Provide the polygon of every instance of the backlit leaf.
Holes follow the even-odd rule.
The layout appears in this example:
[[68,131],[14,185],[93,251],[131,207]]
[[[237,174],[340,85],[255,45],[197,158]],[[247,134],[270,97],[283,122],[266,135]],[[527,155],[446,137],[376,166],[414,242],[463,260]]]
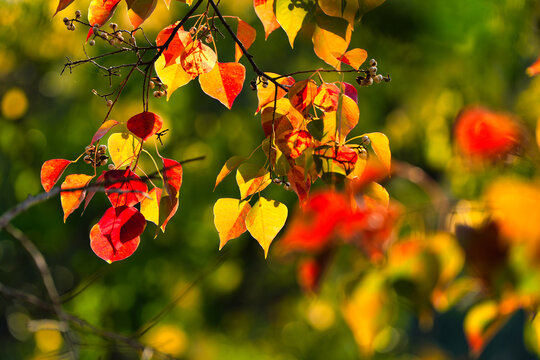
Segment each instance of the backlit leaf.
[[47,161],[43,163],[41,170],[40,176],[42,185],[45,191],[49,192],[56,183],[67,167],[71,162],[71,161],[63,159],[53,159]]
[[339,136],[337,137],[340,143],[344,143],[345,139],[352,129],[354,129],[358,123],[359,119],[359,109],[357,104],[349,96],[340,95],[342,103],[341,102],[340,120],[337,119],[338,112],[336,111],[329,112],[324,114],[324,132],[328,135],[324,139],[336,139],[336,124],[340,124],[338,131]]
[[227,176],[241,164],[245,161],[247,160],[247,158],[238,156],[233,156],[227,160],[222,168],[219,173],[216,179],[214,190],[223,179]]
[[163,122],[160,116],[152,112],[143,112],[130,118],[127,122],[127,129],[140,138],[144,141],[153,135],[161,129]]
[[271,183],[270,174],[265,168],[261,168],[257,165],[253,163],[243,163],[238,169],[236,175],[236,179],[240,192],[240,198],[243,199],[255,193],[259,192],[263,190]]
[[340,59],[347,50],[351,39],[352,28],[347,21],[342,19],[320,14],[316,16],[316,24],[312,39],[316,55],[330,65],[339,70],[340,68]]
[[[238,19],[237,36],[240,41],[246,50],[252,45],[255,40],[256,36],[256,30],[250,25],[239,18]],[[235,62],[239,61],[243,54],[241,49],[239,45],[235,43]]]
[[110,263],[116,261],[124,259],[132,254],[137,249],[139,242],[139,237],[145,229],[146,221],[143,215],[134,207],[123,206],[121,207],[110,207],[91,231],[91,246],[94,252],[101,258]]
[[167,193],[172,197],[178,198],[180,188],[182,184],[183,169],[180,163],[172,159],[162,158],[163,162],[163,175],[165,182],[164,187]]
[[115,126],[120,123],[118,121],[114,120],[107,120],[100,126],[94,135],[91,141],[91,143],[93,143],[99,140],[105,135]]
[[140,209],[141,214],[144,216],[147,221],[150,221],[159,226],[159,205],[162,193],[162,188],[153,187],[148,193],[149,198],[146,197],[142,199]]
[[[73,211],[77,209],[83,200],[86,194],[85,188],[94,176],[82,174],[72,174],[67,176],[61,186],[61,203],[64,214],[64,223],[67,218]],[[76,190],[70,190],[71,189],[78,189]]]
[[335,17],[339,17],[343,18],[349,22],[351,26],[354,26],[355,17],[357,12],[359,8],[358,0],[318,0],[318,4],[325,14],[329,16]]
[[74,0],[60,0],[57,8],[54,15],[53,16],[55,15],[62,10],[69,6]]
[[[297,3],[290,0],[276,0],[276,10],[275,12],[277,21],[281,26],[286,33],[288,37],[292,49],[294,46],[294,41],[297,34],[301,28],[304,20],[308,12],[306,8],[305,4]],[[310,1],[305,1],[310,3]]]
[[88,11],[88,21],[91,26],[87,36],[87,40],[92,36],[93,32],[92,27],[97,24],[100,27],[104,25],[112,16],[118,4],[122,0],[91,0]]
[[126,0],[128,8],[128,16],[131,23],[134,29],[138,28],[153,12],[157,4],[157,0]]
[[215,226],[219,234],[220,240],[219,250],[221,250],[226,243],[230,240],[236,238],[246,231],[245,219],[251,208],[249,202],[230,198],[221,198],[216,201],[213,209]]
[[[183,53],[185,48],[192,40],[190,33],[180,28],[172,39],[168,46],[164,51],[162,55],[163,55],[165,59],[165,63],[164,67],[175,64],[178,57]],[[156,46],[163,46],[167,42],[171,35],[174,29],[178,25],[175,23],[160,31],[156,38]],[[156,66],[157,69],[157,63]]]
[[371,146],[375,153],[377,157],[383,164],[390,174],[391,168],[391,153],[388,139],[385,134],[378,132],[363,134],[368,136],[371,142]]
[[274,200],[269,200],[263,197],[261,197],[253,206],[246,216],[246,226],[251,235],[257,240],[263,249],[266,259],[270,245],[284,225],[286,221],[288,213],[287,207],[283,204]]
[[255,11],[257,15],[262,23],[265,30],[265,39],[267,39],[270,33],[271,33],[276,29],[280,27],[280,26],[276,19],[273,8],[274,8],[274,0],[254,0],[254,5]]
[[183,68],[191,77],[193,79],[202,74],[210,72],[216,64],[217,60],[217,55],[210,47],[204,44],[199,40],[195,40],[187,45],[180,57],[180,62]]
[[239,63],[220,63],[218,62],[210,72],[203,74],[199,77],[201,88],[206,94],[218,100],[225,106],[230,109],[238,94],[241,92],[245,78],[246,71],[244,66]]
[[104,173],[105,191],[113,207],[128,206],[133,206],[140,202],[145,198],[145,195],[148,190],[146,184],[140,179],[141,178],[129,169],[123,170],[110,170]]
[[306,170],[300,166],[293,166],[287,174],[287,178],[293,191],[296,193],[301,203],[303,203],[308,199],[309,192],[311,185],[311,180],[309,176],[305,174]]
[[342,62],[349,65],[355,69],[358,70],[363,63],[364,63],[367,58],[367,53],[364,49],[356,48],[348,51],[340,58],[341,62]]
[[167,85],[167,100],[169,100],[171,95],[175,91],[180,87],[186,84],[192,80],[192,76],[186,72],[180,63],[180,57],[176,58],[175,62],[169,66],[165,67],[166,65],[166,61],[164,55],[161,55],[156,61],[154,65],[156,73],[163,83]]
[[[259,104],[256,113],[257,113],[266,105],[274,101],[274,99],[279,100],[288,93],[284,89],[278,88],[276,97],[276,86],[270,80],[265,88],[262,82],[257,84],[257,95]],[[289,76],[290,77],[282,77],[276,81],[283,85],[291,85],[295,82],[293,78]],[[270,73],[265,73],[270,77],[274,78],[279,76],[278,74]]]
[[119,168],[125,166],[129,166],[136,157],[136,151],[139,147],[139,141],[133,136],[127,133],[114,133],[109,137],[108,142],[108,148],[110,156],[116,168]]
[[315,82],[311,79],[307,79],[295,83],[291,86],[288,93],[288,97],[291,104],[294,108],[300,112],[305,112],[310,110],[309,108],[317,94],[317,86]]
[[161,200],[160,198],[159,203],[159,222],[162,232],[165,232],[166,225],[167,225],[170,219],[174,216],[177,211],[179,204],[178,196],[171,196],[165,192],[162,192]]

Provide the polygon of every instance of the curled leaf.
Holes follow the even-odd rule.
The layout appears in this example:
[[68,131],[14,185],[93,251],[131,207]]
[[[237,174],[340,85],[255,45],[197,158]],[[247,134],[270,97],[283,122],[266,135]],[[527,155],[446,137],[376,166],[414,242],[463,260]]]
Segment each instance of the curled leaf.
[[120,123],[118,121],[114,120],[108,120],[104,122],[103,122],[101,126],[98,129],[92,138],[91,143],[93,143],[99,140],[105,135],[115,126]]

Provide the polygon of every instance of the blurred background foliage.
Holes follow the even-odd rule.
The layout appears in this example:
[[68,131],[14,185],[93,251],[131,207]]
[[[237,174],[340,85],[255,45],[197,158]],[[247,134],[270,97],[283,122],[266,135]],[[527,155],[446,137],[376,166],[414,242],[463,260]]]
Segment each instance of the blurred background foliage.
[[[366,357],[412,359],[468,358],[469,350],[463,326],[478,327],[502,314],[500,294],[467,311],[477,300],[477,284],[467,276],[435,302],[438,282],[449,282],[462,271],[465,256],[453,238],[429,242],[435,229],[443,230],[432,215],[438,210],[421,187],[397,177],[385,184],[392,197],[404,205],[402,244],[392,248],[386,268],[374,268],[349,247],[342,247],[325,277],[320,294],[304,294],[296,283],[295,263],[271,255],[265,261],[261,247],[246,234],[218,252],[219,239],[213,224],[212,207],[217,198],[234,196],[238,190],[231,176],[212,193],[215,178],[224,161],[233,155],[247,156],[264,137],[256,115],[256,96],[246,85],[231,112],[203,93],[194,81],[177,91],[170,100],[152,99],[149,107],[163,117],[168,131],[161,154],[179,161],[203,155],[205,160],[185,165],[179,212],[167,226],[167,233],[153,237],[154,225],[144,233],[139,250],[127,260],[109,265],[94,255],[89,246],[88,231],[108,205],[104,194],[97,195],[82,217],[73,216],[64,224],[58,198],[33,207],[13,220],[45,254],[67,310],[97,326],[130,336],[143,328],[170,303],[175,303],[140,340],[182,359],[352,359]],[[379,62],[379,72],[392,75],[392,83],[359,89],[360,124],[351,136],[378,130],[389,136],[394,159],[418,166],[432,176],[456,208],[450,222],[479,224],[485,215],[475,205],[494,178],[514,173],[529,180],[537,176],[538,149],[512,161],[512,165],[472,167],[456,154],[452,133],[454,120],[462,108],[473,104],[517,115],[524,130],[533,135],[540,112],[540,77],[528,78],[525,71],[539,53],[540,3],[530,0],[431,0],[390,0],[366,15],[355,28],[350,48],[361,47]],[[61,18],[80,8],[85,19],[87,1],[77,0],[72,6],[51,19],[59,1],[0,0],[0,213],[42,190],[39,181],[40,164],[51,158],[75,159],[82,152],[107,111],[105,101],[91,92],[108,93],[108,81],[97,68],[87,64],[59,75],[66,60],[83,58],[85,29],[67,32]],[[7,359],[54,359],[63,342],[59,332],[43,324],[29,330],[27,321],[48,318],[52,315],[0,297],[0,356]],[[222,1],[223,14],[239,16],[257,29],[258,37],[250,51],[261,69],[280,74],[325,66],[313,53],[312,41],[301,31],[292,50],[282,29],[272,33],[266,42],[250,1]],[[523,331],[528,313],[513,310],[480,357],[487,359],[534,359],[540,322],[535,320],[530,330]],[[8,233],[0,232],[0,282],[47,299],[40,278],[31,258]],[[131,359],[139,356],[132,348],[111,344],[89,333],[81,337],[81,359]],[[110,117],[122,121],[141,111],[141,77],[133,79]],[[169,12],[160,1],[157,9],[143,27],[150,38],[187,12],[187,6],[174,1]],[[525,264],[520,277],[533,295],[540,293],[540,283]],[[267,192],[293,209],[296,205],[295,194],[273,186]],[[230,40],[217,39],[221,61],[232,61],[234,46]],[[123,2],[113,19],[122,28],[130,28]],[[108,49],[100,42],[86,52],[95,55]],[[372,319],[357,326],[346,323],[355,317]],[[91,172],[84,164],[77,164],[71,171]],[[499,184],[497,195],[516,183]],[[516,249],[513,262],[520,264],[523,256]],[[523,179],[528,190],[539,183]],[[340,79],[336,76],[324,75],[326,82]],[[535,144],[532,135],[522,145]],[[354,76],[349,74],[345,80],[354,83]],[[248,81],[254,74],[248,66]],[[399,286],[413,290],[395,291]]]

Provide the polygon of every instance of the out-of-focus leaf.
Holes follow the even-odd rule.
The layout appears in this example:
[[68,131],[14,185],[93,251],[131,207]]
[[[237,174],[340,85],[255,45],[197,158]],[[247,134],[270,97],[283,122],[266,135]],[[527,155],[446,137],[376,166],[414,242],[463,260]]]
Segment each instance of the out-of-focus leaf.
[[[256,36],[256,30],[250,25],[239,18],[238,19],[237,36],[240,41],[246,50],[252,45],[255,40]],[[241,49],[239,45],[235,43],[235,62],[239,61],[243,54]]]
[[532,76],[530,77],[535,76],[540,73],[540,55],[535,62],[526,69],[526,71],[527,75]]
[[356,48],[348,51],[340,58],[341,62],[342,62],[349,65],[355,69],[358,70],[363,63],[364,63],[367,58],[367,53],[364,49]]
[[92,138],[91,143],[98,141],[105,135],[115,126],[120,123],[118,121],[114,120],[107,120],[100,126]]
[[247,158],[239,156],[233,156],[227,160],[217,176],[214,189],[214,191],[220,182],[241,164],[245,161],[247,160]]
[[193,79],[202,74],[210,72],[213,69],[217,62],[217,55],[210,47],[204,44],[199,40],[195,40],[187,45],[180,57],[180,63],[185,71]]
[[203,74],[199,77],[201,88],[206,94],[218,100],[229,109],[231,109],[233,103],[239,93],[241,92],[245,78],[245,67],[239,63],[220,63],[218,62],[210,72]]
[[371,146],[375,153],[377,157],[382,163],[385,167],[389,174],[391,170],[391,153],[388,139],[385,134],[378,132],[368,133],[362,136],[368,136],[371,142]]
[[[170,42],[166,50],[164,50],[162,54],[165,59],[165,67],[172,65],[176,63],[176,59],[181,56],[184,51],[185,47],[192,42],[192,39],[190,33],[180,28]],[[159,32],[156,38],[156,46],[163,46],[167,42],[171,35],[178,22],[168,26]],[[157,63],[156,66],[157,69]]]
[[271,183],[270,174],[265,168],[260,168],[257,164],[251,163],[245,163],[240,165],[237,171],[236,175],[236,179],[240,192],[240,200],[244,199],[249,196],[263,190]]
[[[82,174],[72,174],[67,176],[61,186],[61,203],[64,214],[64,222],[66,221],[67,217],[77,209],[83,200],[86,194],[85,188],[94,176]],[[71,189],[78,189],[76,190],[69,190]]]
[[261,197],[253,206],[247,215],[245,220],[246,226],[251,235],[256,239],[264,250],[265,258],[267,257],[269,247],[274,239],[285,224],[287,218],[288,210],[284,204],[274,200],[269,200],[263,197]]
[[537,121],[536,130],[536,140],[538,148],[540,149],[540,117]]
[[162,193],[162,189],[157,187],[153,187],[148,193],[149,198],[144,197],[141,202],[140,211],[147,221],[150,221],[159,226],[159,205]]
[[186,72],[180,63],[180,57],[176,58],[175,62],[169,66],[166,66],[166,60],[164,55],[161,55],[156,61],[154,65],[156,73],[159,77],[163,83],[167,85],[167,100],[169,100],[173,92],[177,90],[179,87],[183,86],[192,80],[192,76]]
[[124,170],[110,170],[104,173],[105,192],[113,207],[128,206],[133,206],[140,202],[144,199],[148,190],[146,185],[140,178],[140,177],[133,172],[129,168]]
[[56,14],[64,9],[70,5],[74,0],[59,0],[59,3],[57,8],[53,16],[57,15]]
[[276,29],[280,27],[280,26],[276,19],[274,12],[274,0],[254,0],[254,5],[255,11],[261,22],[265,30],[265,39],[267,39],[270,33],[271,33]]
[[326,15],[334,17],[339,17],[343,18],[349,22],[352,28],[354,25],[355,17],[357,12],[359,8],[359,4],[357,0],[344,0],[346,1],[338,0],[319,0],[318,2],[319,6],[323,11]]
[[143,112],[130,118],[127,122],[127,128],[135,135],[140,138],[144,141],[153,135],[161,129],[163,122],[160,116],[152,112]]
[[153,12],[157,4],[157,0],[126,0],[128,8],[128,16],[131,23],[134,29],[138,28]]
[[476,357],[480,355],[486,344],[492,339],[495,334],[503,325],[505,316],[501,316],[498,304],[492,300],[486,300],[472,307],[468,312],[464,321],[464,332],[472,355]]
[[294,46],[294,41],[298,32],[301,29],[304,19],[308,13],[306,8],[308,4],[312,4],[311,0],[307,0],[303,3],[298,3],[287,0],[275,0],[276,5],[275,8],[276,19],[286,33],[292,49]]
[[389,206],[390,197],[386,189],[381,185],[375,182],[371,182],[364,187],[364,199],[368,205],[370,201],[374,201],[380,204],[385,206]]
[[71,161],[63,159],[52,159],[47,161],[43,163],[41,170],[40,176],[42,185],[45,191],[49,192],[56,183],[63,173]]
[[343,54],[347,51],[351,38],[352,28],[346,20],[340,18],[330,17],[323,14],[318,14],[316,17],[316,24],[312,39],[314,46],[314,50],[317,56],[328,64],[339,70],[340,68],[340,60]]
[[248,213],[251,209],[249,202],[230,198],[221,198],[216,201],[213,209],[215,226],[219,234],[220,240],[219,250],[221,250],[226,243],[230,240],[236,238],[246,231],[245,219]]
[[129,166],[136,157],[136,151],[140,142],[136,138],[131,135],[127,133],[114,133],[109,137],[108,142],[108,148],[110,156],[116,168],[119,168],[123,166]]

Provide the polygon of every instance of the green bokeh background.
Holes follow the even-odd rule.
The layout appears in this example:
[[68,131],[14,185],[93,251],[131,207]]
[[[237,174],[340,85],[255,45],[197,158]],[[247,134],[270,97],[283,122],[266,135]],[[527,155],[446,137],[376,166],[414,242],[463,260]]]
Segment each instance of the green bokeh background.
[[[82,217],[79,210],[64,223],[58,197],[31,208],[13,220],[45,255],[61,294],[78,294],[65,302],[65,309],[99,327],[127,335],[133,334],[175,299],[179,300],[148,334],[166,325],[179,330],[185,345],[178,357],[189,359],[355,359],[359,356],[353,337],[339,313],[343,280],[350,270],[335,264],[319,299],[304,295],[296,285],[295,265],[270,256],[265,261],[261,247],[246,233],[218,251],[219,239],[213,224],[212,206],[218,198],[239,196],[233,175],[213,192],[215,177],[225,160],[234,155],[247,156],[263,139],[259,118],[253,115],[257,105],[256,95],[247,85],[230,111],[202,93],[196,80],[174,93],[169,101],[151,98],[150,109],[162,115],[169,130],[161,154],[179,161],[203,155],[205,160],[185,165],[178,212],[168,225],[166,233],[153,238],[155,227],[149,224],[138,250],[129,259],[109,265],[94,255],[89,246],[88,232],[107,207],[105,196],[98,193]],[[525,70],[535,59],[540,49],[539,38],[540,4],[531,0],[431,0],[389,0],[363,18],[354,30],[351,47],[362,47],[379,62],[379,71],[392,76],[392,83],[358,89],[361,121],[351,136],[378,130],[388,135],[394,157],[421,167],[435,178],[451,198],[477,198],[487,177],[506,170],[494,169],[491,174],[465,174],[456,162],[452,139],[452,122],[464,106],[477,104],[516,114],[531,133],[540,114],[540,79],[526,77]],[[91,94],[93,88],[104,94],[110,90],[107,79],[98,69],[88,64],[60,74],[66,59],[82,59],[86,28],[66,31],[61,19],[79,8],[86,14],[87,1],[79,0],[52,19],[56,1],[0,0],[0,99],[13,88],[22,89],[28,101],[28,109],[14,119],[0,113],[0,214],[42,189],[38,180],[41,163],[52,158],[74,159],[82,152],[108,110],[103,99]],[[433,328],[425,332],[406,310],[394,346],[376,355],[380,358],[426,359],[467,358],[467,347],[462,329],[463,308],[436,317]],[[267,39],[249,1],[222,0],[223,14],[239,16],[256,28],[259,36],[250,50],[261,69],[279,74],[325,66],[314,54],[310,36],[301,31],[292,50],[281,28]],[[52,315],[0,297],[0,357],[7,359],[38,359],[43,353],[33,334],[21,327],[21,319],[44,319]],[[6,232],[0,232],[0,282],[47,299],[40,277],[29,255]],[[485,353],[484,358],[533,358],[523,346],[522,331],[523,314],[517,314]],[[390,193],[430,227],[429,215],[434,210],[423,193],[409,183],[396,180],[389,184]],[[82,336],[81,359],[129,359],[139,357],[131,348],[109,344],[90,334]],[[141,77],[135,75],[110,117],[122,121],[141,111]],[[187,6],[174,0],[169,13],[162,2],[145,28],[149,38],[187,12]],[[273,184],[265,193],[294,209],[297,205],[295,195]],[[326,327],[310,320],[309,315],[319,301],[332,320]],[[233,43],[217,37],[220,61],[233,61]],[[121,3],[113,20],[127,27],[125,3]],[[68,172],[91,172],[83,163],[69,167]],[[86,48],[90,55],[109,49],[103,44]],[[532,174],[531,165],[518,163],[518,172]],[[244,58],[248,81],[255,75]],[[327,81],[339,80],[339,76],[324,75]],[[354,84],[353,74],[344,78]]]

